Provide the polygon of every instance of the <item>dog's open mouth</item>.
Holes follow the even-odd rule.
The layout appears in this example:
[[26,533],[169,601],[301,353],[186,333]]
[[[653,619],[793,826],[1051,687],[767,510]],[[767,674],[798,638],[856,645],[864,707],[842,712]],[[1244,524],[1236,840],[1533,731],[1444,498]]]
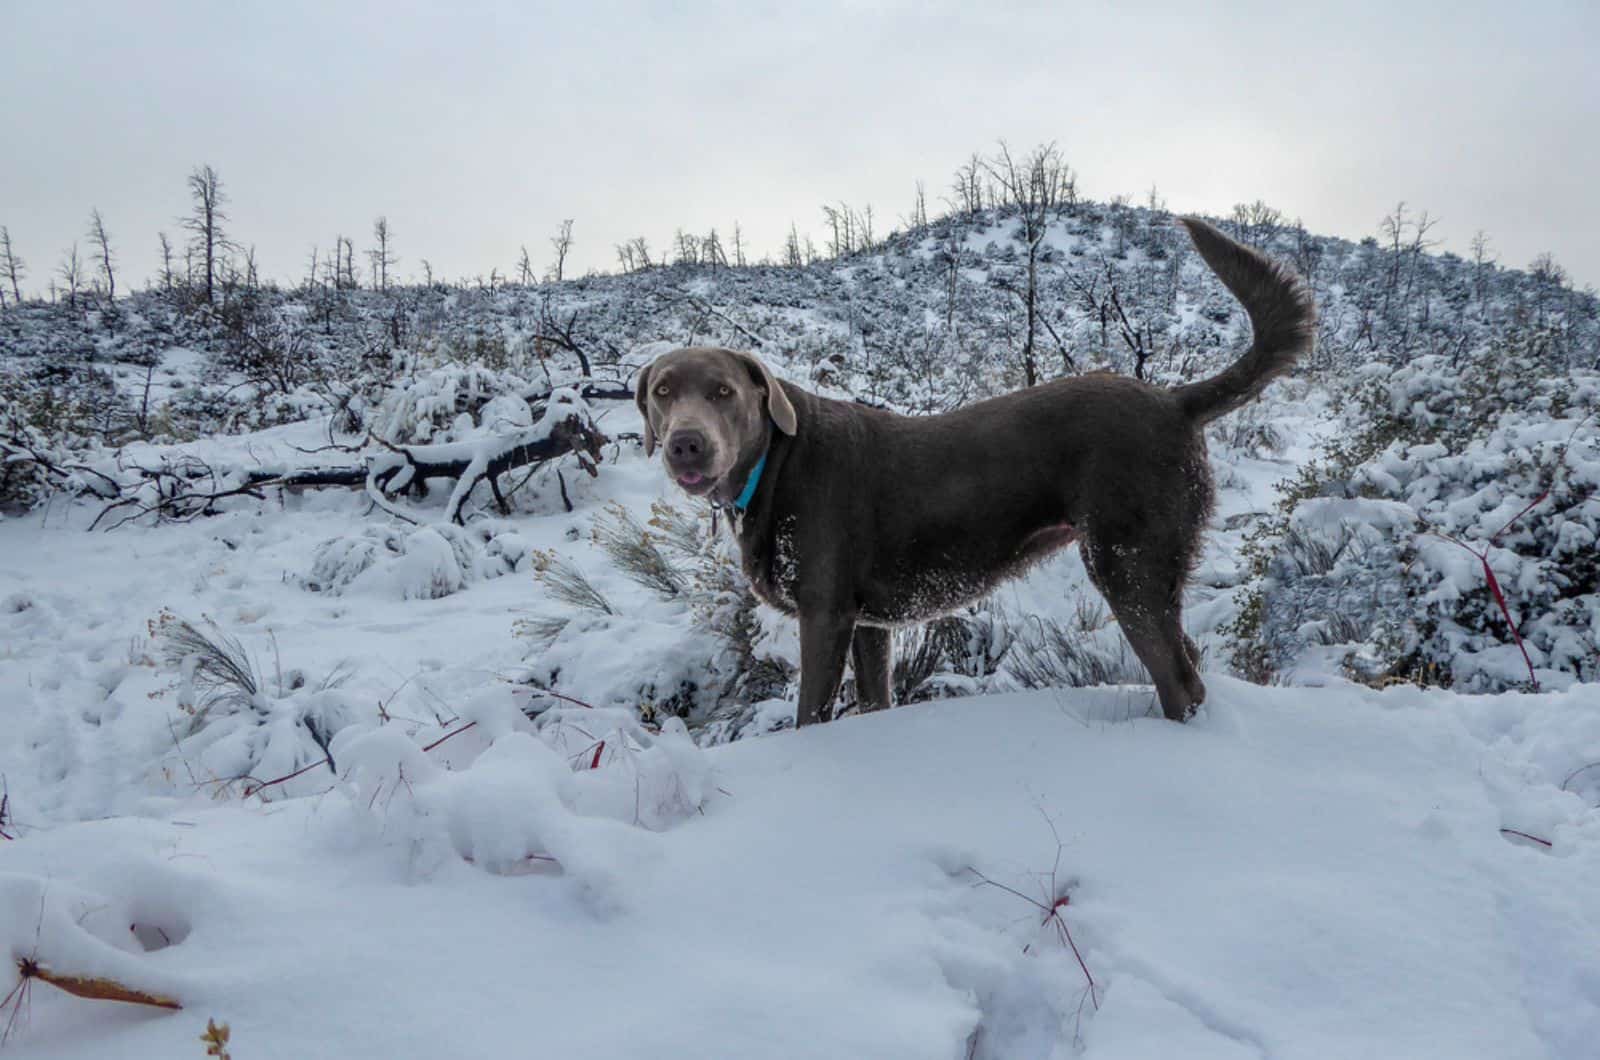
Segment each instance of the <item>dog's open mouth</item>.
[[707,491],[713,486],[715,480],[698,472],[691,471],[676,476],[676,480],[679,486],[687,492],[697,495]]

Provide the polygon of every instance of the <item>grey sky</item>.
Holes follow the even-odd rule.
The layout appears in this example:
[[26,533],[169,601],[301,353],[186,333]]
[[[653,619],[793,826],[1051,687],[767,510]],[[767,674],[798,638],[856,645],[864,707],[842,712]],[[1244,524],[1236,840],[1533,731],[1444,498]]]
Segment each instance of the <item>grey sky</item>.
[[821,202],[871,203],[885,228],[910,211],[915,180],[925,180],[935,208],[957,163],[1003,136],[1016,148],[1055,139],[1094,199],[1157,188],[1173,209],[1217,212],[1260,197],[1319,233],[1366,236],[1399,199],[1435,215],[1444,247],[1464,254],[1474,230],[1485,229],[1501,262],[1519,267],[1547,249],[1583,284],[1600,284],[1600,2],[1166,3],[462,3],[458,4],[11,2],[0,11],[0,215],[40,290],[96,205],[104,214],[127,278],[142,282],[156,271],[158,230],[176,234],[190,168],[213,163],[230,195],[233,235],[256,248],[264,272],[282,279],[302,275],[308,250],[345,233],[364,251],[376,214],[390,218],[402,275],[419,274],[423,257],[447,277],[511,271],[524,242],[541,269],[561,218],[574,218],[576,269],[615,267],[613,244],[642,233],[659,249],[679,226],[698,233],[740,222],[756,254],[777,253],[790,221],[819,234]]

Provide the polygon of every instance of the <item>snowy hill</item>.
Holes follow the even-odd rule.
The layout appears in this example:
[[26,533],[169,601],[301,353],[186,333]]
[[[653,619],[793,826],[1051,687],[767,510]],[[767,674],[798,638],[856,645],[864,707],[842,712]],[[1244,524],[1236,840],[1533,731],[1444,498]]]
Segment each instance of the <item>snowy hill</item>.
[[0,333],[0,939],[15,962],[180,1000],[180,1013],[74,998],[0,968],[0,1029],[20,1056],[197,1056],[207,1018],[230,1024],[234,1056],[704,1055],[973,1057],[1334,1056],[1588,1058],[1600,1036],[1600,918],[1590,900],[1600,849],[1600,312],[1552,270],[1525,273],[1423,253],[1422,239],[1345,244],[1254,214],[1235,229],[1307,273],[1322,311],[1318,353],[1302,371],[1210,434],[1220,505],[1186,608],[1214,698],[1192,726],[1154,721],[1144,677],[1069,551],[970,610],[897,640],[899,709],[793,733],[794,627],[750,598],[709,511],[685,501],[639,450],[629,374],[665,346],[704,340],[757,350],[785,377],[828,393],[924,414],[1042,378],[1105,367],[1168,383],[1209,373],[1238,351],[1248,325],[1159,211],[1079,202],[1054,214],[1040,246],[1036,332],[1026,333],[1026,254],[1015,213],[989,209],[946,218],[832,261],[737,268],[697,261],[539,286],[230,288],[211,306],[180,290],[5,310]]

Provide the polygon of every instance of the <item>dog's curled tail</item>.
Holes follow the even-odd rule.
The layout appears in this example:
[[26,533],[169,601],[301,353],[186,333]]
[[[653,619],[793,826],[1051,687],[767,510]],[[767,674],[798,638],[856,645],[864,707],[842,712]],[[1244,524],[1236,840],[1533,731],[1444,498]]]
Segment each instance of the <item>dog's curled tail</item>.
[[1313,297],[1303,282],[1283,265],[1230,239],[1205,221],[1192,217],[1181,218],[1203,260],[1247,310],[1255,336],[1249,350],[1228,369],[1209,379],[1177,388],[1174,393],[1187,416],[1204,424],[1256,399],[1272,380],[1290,371],[1298,357],[1313,345],[1316,317]]

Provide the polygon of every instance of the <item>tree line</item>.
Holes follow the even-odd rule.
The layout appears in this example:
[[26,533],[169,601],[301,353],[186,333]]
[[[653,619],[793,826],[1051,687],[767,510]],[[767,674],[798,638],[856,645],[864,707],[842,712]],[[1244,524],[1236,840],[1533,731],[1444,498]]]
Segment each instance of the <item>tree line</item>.
[[[713,269],[765,265],[800,267],[873,251],[898,232],[924,229],[938,221],[974,222],[988,210],[1014,217],[1021,261],[1017,274],[999,277],[996,284],[1013,296],[1020,316],[1018,351],[1026,383],[1042,379],[1041,359],[1051,345],[1071,372],[1071,357],[1045,310],[1039,265],[1050,252],[1044,238],[1053,220],[1074,214],[1081,202],[1077,175],[1053,141],[1016,153],[1002,140],[990,154],[972,153],[956,167],[941,198],[945,211],[930,217],[927,187],[918,179],[909,211],[885,235],[881,217],[870,203],[860,208],[842,200],[820,204],[823,232],[820,243],[792,222],[777,254],[755,258],[741,224],[697,234],[680,228],[659,250],[642,234],[613,245],[617,271],[627,273],[674,265]],[[262,285],[254,249],[233,237],[227,192],[218,171],[209,164],[194,167],[185,180],[190,209],[176,220],[181,236],[158,233],[159,267],[153,285],[188,308],[215,307]],[[1433,233],[1438,220],[1401,203],[1380,221],[1378,238],[1366,240],[1383,258],[1381,282],[1369,286],[1371,297],[1355,306],[1368,333],[1381,321],[1402,321],[1423,266],[1424,255],[1439,244]],[[401,262],[389,220],[381,215],[373,220],[368,245],[359,252],[354,238],[338,233],[329,247],[312,246],[300,288],[318,293],[391,289]],[[104,215],[92,207],[84,235],[70,244],[53,270],[43,274],[48,300],[77,308],[86,297],[95,305],[116,300],[123,266]],[[1106,340],[1119,334],[1138,370],[1150,356],[1148,328],[1129,307],[1113,268],[1073,272],[1070,294],[1099,318]],[[1318,269],[1321,243],[1275,208],[1257,200],[1236,205],[1226,220],[1241,241],[1287,251],[1295,267],[1310,279]],[[550,255],[543,270],[523,243],[515,268],[459,281],[460,286],[534,285],[568,279],[575,221],[567,217],[548,240]],[[0,224],[0,309],[27,301],[23,283],[33,274],[5,226]],[[1118,194],[1108,202],[1113,258],[1124,258],[1134,227],[1133,198]],[[1487,301],[1496,264],[1488,236],[1480,230],[1471,241],[1471,263],[1477,302]],[[1531,263],[1529,273],[1553,294],[1570,288],[1570,277],[1548,252]],[[950,235],[940,249],[953,311],[961,254],[959,240]],[[422,283],[431,288],[441,281],[426,257],[418,259]],[[1152,186],[1142,206],[1163,213],[1165,204]]]

